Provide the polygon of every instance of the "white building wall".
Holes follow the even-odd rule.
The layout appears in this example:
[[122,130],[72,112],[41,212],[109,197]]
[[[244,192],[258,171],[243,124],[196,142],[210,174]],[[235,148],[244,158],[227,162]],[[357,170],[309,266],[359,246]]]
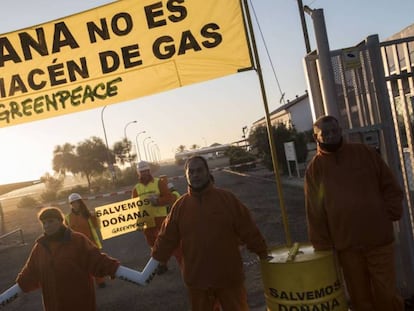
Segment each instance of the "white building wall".
[[309,101],[309,97],[307,97],[295,105],[289,108],[292,121],[292,123],[295,127],[298,132],[302,132],[307,131],[312,129],[312,124],[313,124],[310,105]]

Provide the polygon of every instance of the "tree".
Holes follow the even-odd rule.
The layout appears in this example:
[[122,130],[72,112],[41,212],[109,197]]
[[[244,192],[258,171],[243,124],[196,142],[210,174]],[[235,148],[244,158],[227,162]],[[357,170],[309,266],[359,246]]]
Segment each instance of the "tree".
[[[277,160],[278,160],[278,165],[282,172],[287,173],[288,171],[286,158],[284,148],[284,142],[294,141],[297,159],[299,163],[304,162],[307,156],[307,149],[306,145],[307,141],[307,133],[298,133],[294,127],[286,127],[286,124],[281,123],[276,126],[272,126],[271,131],[275,144]],[[268,136],[267,127],[261,126],[252,130],[248,138],[250,144],[256,153],[258,157],[262,158],[264,165],[271,170],[273,170],[273,165]]]
[[131,152],[132,145],[131,141],[128,140],[124,138],[124,139],[118,142],[115,142],[114,147],[113,145],[113,150],[116,161],[123,165],[128,162],[128,163],[136,160],[136,155]]
[[91,185],[91,178],[95,175],[101,174],[105,169],[105,163],[107,163],[106,151],[106,147],[101,138],[96,137],[92,137],[78,144],[76,148],[76,152],[78,157],[78,160],[74,166],[72,172],[77,173],[81,173],[81,175],[87,179],[89,190]]
[[75,146],[69,143],[65,143],[64,145],[60,146],[55,146],[53,153],[52,167],[54,171],[58,173],[59,174],[65,175],[67,171],[71,171],[76,161]]
[[176,152],[179,153],[180,152],[184,152],[186,148],[184,145],[179,145],[177,148]]
[[[250,153],[246,151],[243,147],[237,146],[230,146],[230,147],[226,149],[225,154],[229,159],[229,161],[230,165],[243,164],[251,162],[255,160],[255,156]],[[246,168],[254,167],[255,165],[256,164],[249,165],[251,164],[247,165],[243,166],[245,167],[241,167],[242,170]]]
[[51,201],[56,200],[58,192],[63,188],[63,184],[64,180],[62,177],[62,175],[57,178],[54,177],[47,173],[45,175],[40,178],[40,181],[44,183],[45,187],[45,191],[41,193],[41,197],[42,201],[46,203]]
[[199,145],[195,144],[193,144],[190,149],[193,150],[199,149]]
[[89,191],[91,188],[91,177],[102,174],[108,165],[107,148],[101,139],[97,137],[91,137],[91,138],[79,143],[75,146],[68,143],[61,146],[56,146],[54,151],[53,164],[53,168],[55,172],[65,174],[66,172],[70,172],[74,174],[80,174],[87,179]]

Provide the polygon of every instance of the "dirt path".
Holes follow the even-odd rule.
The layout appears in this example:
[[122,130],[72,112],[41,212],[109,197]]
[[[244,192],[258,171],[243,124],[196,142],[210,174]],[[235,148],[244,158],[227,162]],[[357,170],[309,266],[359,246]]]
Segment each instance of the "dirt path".
[[[162,276],[157,276],[148,287],[139,287],[120,280],[108,281],[108,286],[103,289],[97,289],[98,311],[126,310],[175,311],[189,310],[186,289],[182,281],[179,270],[173,258],[169,264],[170,270]],[[251,210],[253,215],[269,245],[274,246],[285,244],[284,228],[280,215],[280,207],[275,184],[273,179],[260,178],[231,174],[222,170],[217,170],[213,172],[217,186],[232,190]],[[26,260],[35,238],[40,235],[40,227],[36,220],[37,209],[14,209],[5,213],[6,227],[7,231],[17,228],[22,228],[26,245],[20,246],[18,234],[4,240],[0,247],[0,292],[14,284],[14,279]],[[104,251],[120,260],[123,265],[141,270],[149,258],[149,250],[141,233],[135,232],[104,241]],[[285,204],[288,211],[292,240],[300,242],[306,241],[306,226],[303,201],[303,190],[296,186],[283,186]],[[252,310],[265,310],[265,302],[259,264],[255,256],[243,250],[242,253],[245,266],[246,282],[249,304]],[[34,292],[20,297],[4,310],[34,311],[42,310],[40,292]],[[89,208],[127,199],[127,195],[101,199],[88,202]],[[182,194],[186,188],[185,178],[177,177],[173,182]],[[166,172],[170,176],[183,176],[182,168],[172,168]]]

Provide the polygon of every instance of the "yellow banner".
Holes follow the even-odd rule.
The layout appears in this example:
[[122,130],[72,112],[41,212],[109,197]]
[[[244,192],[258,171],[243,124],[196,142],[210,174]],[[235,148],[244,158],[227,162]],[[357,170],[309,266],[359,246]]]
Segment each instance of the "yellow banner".
[[142,201],[136,198],[122,201],[95,208],[95,213],[101,224],[101,235],[104,240],[134,231],[141,230],[155,226],[153,210],[151,205],[146,204]]
[[203,81],[229,75],[252,67],[246,36],[240,0],[122,0],[74,15],[0,36],[0,127],[3,127],[109,105]]

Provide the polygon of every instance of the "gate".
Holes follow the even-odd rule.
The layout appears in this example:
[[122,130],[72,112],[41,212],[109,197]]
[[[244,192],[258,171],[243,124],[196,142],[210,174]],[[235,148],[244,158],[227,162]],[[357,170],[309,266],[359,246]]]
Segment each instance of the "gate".
[[[304,61],[308,82],[313,119],[325,114],[332,114],[337,117],[342,127],[347,140],[369,144],[377,149],[400,180],[405,189],[404,213],[401,221],[393,227],[396,235],[398,284],[403,296],[407,297],[414,293],[413,266],[414,261],[413,218],[413,203],[411,199],[414,188],[413,170],[414,166],[413,144],[414,140],[413,132],[414,120],[414,37],[379,43],[378,35],[372,35],[353,47],[330,51],[328,47],[327,61],[331,67],[329,78],[331,85],[326,83],[327,76],[324,76],[322,54],[315,51],[310,53],[305,57]],[[329,93],[323,88],[330,88],[333,97],[329,98]]]

